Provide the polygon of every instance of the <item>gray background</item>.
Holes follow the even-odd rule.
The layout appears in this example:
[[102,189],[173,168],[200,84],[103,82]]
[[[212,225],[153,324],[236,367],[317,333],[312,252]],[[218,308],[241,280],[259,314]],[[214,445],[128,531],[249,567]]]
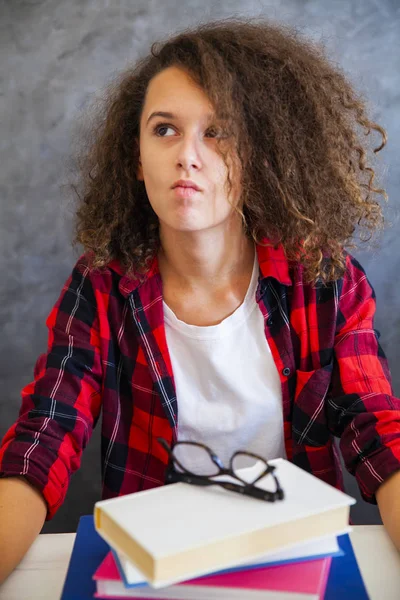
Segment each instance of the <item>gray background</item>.
[[[71,249],[71,196],[65,195],[72,136],[82,110],[115,73],[148,51],[151,43],[184,27],[201,21],[231,16],[262,16],[298,26],[311,37],[324,40],[333,59],[340,64],[369,99],[372,117],[388,130],[389,142],[380,159],[382,182],[390,197],[386,217],[394,224],[380,236],[380,246],[373,252],[353,252],[366,269],[378,297],[376,324],[392,370],[395,393],[400,394],[400,370],[395,368],[399,360],[400,292],[397,284],[400,242],[398,220],[399,173],[396,159],[399,154],[400,98],[400,0],[327,0],[243,1],[179,0],[70,0],[36,1],[0,0],[0,145],[0,282],[0,439],[17,416],[21,388],[32,380],[35,360],[46,349],[47,335],[45,321],[79,253]],[[84,453],[81,469],[73,476],[66,501],[53,520],[45,525],[44,532],[74,531],[80,515],[92,512],[94,502],[100,497],[99,427]],[[360,500],[351,514],[356,523],[380,523],[378,509]],[[359,498],[353,477],[347,476],[347,490]]]

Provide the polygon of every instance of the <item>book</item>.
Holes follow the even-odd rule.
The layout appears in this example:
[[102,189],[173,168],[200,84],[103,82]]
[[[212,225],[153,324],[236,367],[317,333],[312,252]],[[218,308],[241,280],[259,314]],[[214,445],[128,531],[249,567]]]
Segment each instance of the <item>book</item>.
[[[92,600],[96,590],[96,585],[92,577],[96,570],[110,550],[110,546],[103,540],[95,530],[93,515],[85,515],[80,518],[62,593],[61,600]],[[332,557],[331,566],[328,577],[328,581],[324,600],[368,600],[368,596],[366,591],[348,534],[338,536],[338,543],[343,555]]]
[[[155,588],[162,587],[229,567],[239,562],[254,561],[261,556],[322,536],[335,535],[349,525],[349,506],[355,503],[354,499],[284,459],[280,458],[270,461],[285,493],[284,500],[271,503],[233,493],[218,486],[202,487],[181,483],[176,483],[107,500],[96,502],[94,512],[96,529],[106,542],[118,552],[126,556],[143,574],[146,580]],[[241,475],[252,479],[252,472],[259,472],[258,464],[242,470]],[[273,484],[266,477],[256,485],[266,490],[273,489]]]
[[96,589],[95,583],[92,578],[95,571],[110,549],[108,544],[98,535],[94,528],[93,515],[85,515],[80,518],[72,551],[61,596],[61,600],[92,600]]
[[97,589],[95,597],[102,598],[142,598],[160,600],[240,600],[244,598],[250,600],[323,600],[325,592],[331,561],[330,557],[299,563],[293,563],[280,566],[270,566],[211,575],[182,582],[175,585],[157,589],[146,587],[126,588],[121,577],[112,552],[109,552],[93,576]]
[[[221,573],[243,570],[265,566],[274,566],[296,562],[303,562],[331,556],[338,556],[343,554],[339,547],[336,535],[327,537],[299,544],[290,549],[263,556],[254,562],[240,563],[229,568],[214,572]],[[147,582],[144,578],[140,570],[134,565],[123,555],[111,548],[111,552],[119,572],[124,583],[125,587],[148,586]],[[341,533],[349,532],[349,527]]]
[[349,535],[347,534],[338,537],[339,544],[343,554],[332,559],[328,582],[324,600],[371,600],[367,592],[357,561]]

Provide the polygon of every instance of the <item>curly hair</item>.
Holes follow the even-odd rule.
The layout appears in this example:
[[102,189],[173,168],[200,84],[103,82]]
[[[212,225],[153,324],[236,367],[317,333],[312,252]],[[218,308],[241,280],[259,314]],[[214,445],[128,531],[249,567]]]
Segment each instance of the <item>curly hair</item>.
[[80,243],[89,254],[91,269],[101,269],[114,259],[119,259],[128,276],[142,277],[160,246],[158,218],[151,206],[143,182],[136,179],[139,154],[140,119],[149,82],[157,74],[171,65],[184,69],[208,96],[230,140],[229,149],[221,139],[217,147],[226,164],[228,152],[234,150],[240,170],[242,193],[240,206],[232,207],[241,214],[245,234],[258,243],[282,244],[288,259],[302,265],[306,281],[326,283],[340,278],[345,272],[345,247],[356,247],[353,234],[358,230],[361,242],[369,242],[373,232],[383,226],[384,218],[376,194],[388,199],[385,190],[374,186],[375,170],[366,162],[370,146],[366,139],[372,130],[381,134],[380,146],[372,149],[375,154],[386,145],[386,131],[368,118],[365,100],[354,89],[342,71],[327,58],[323,45],[305,39],[295,28],[258,19],[231,18],[199,24],[194,28],[181,31],[164,41],[152,43],[150,54],[117,75],[106,88],[83,139],[83,150],[77,154],[78,182],[72,184],[79,200],[75,213],[75,237],[72,244]]

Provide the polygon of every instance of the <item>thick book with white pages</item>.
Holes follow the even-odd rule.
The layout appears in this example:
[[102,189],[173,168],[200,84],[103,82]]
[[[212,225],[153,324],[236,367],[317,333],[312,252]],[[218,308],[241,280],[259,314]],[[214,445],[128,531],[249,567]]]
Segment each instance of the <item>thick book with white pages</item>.
[[[253,561],[235,564],[226,569],[212,572],[217,574],[231,571],[248,570],[265,566],[279,566],[296,562],[305,562],[342,554],[339,547],[337,536],[328,536],[301,543],[287,549],[274,553],[268,553]],[[116,564],[124,583],[125,587],[129,588],[136,587],[149,587],[141,571],[124,555],[112,549],[112,551]],[[336,535],[342,535],[351,531],[350,525]]]
[[[263,556],[319,537],[338,534],[349,527],[349,510],[355,499],[340,491],[284,459],[280,458],[268,462],[276,467],[275,471],[285,495],[284,499],[272,503],[234,493],[218,486],[203,487],[182,483],[176,483],[95,503],[94,518],[96,530],[112,548],[126,556],[142,573],[149,584],[158,588],[196,577],[246,561],[253,561]],[[275,483],[267,477],[259,481],[256,486],[272,491]],[[241,471],[248,481],[253,480],[252,472],[258,472],[258,464]]]

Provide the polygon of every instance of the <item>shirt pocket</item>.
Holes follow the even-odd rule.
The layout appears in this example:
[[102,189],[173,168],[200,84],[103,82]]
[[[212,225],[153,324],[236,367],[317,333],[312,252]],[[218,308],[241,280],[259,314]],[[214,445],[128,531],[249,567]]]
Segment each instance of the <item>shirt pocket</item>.
[[327,444],[331,436],[327,423],[325,407],[325,400],[331,381],[333,362],[328,365],[315,370],[306,371],[296,370],[296,384],[292,417],[292,424],[293,438],[296,443],[300,445],[307,445],[317,447]]

